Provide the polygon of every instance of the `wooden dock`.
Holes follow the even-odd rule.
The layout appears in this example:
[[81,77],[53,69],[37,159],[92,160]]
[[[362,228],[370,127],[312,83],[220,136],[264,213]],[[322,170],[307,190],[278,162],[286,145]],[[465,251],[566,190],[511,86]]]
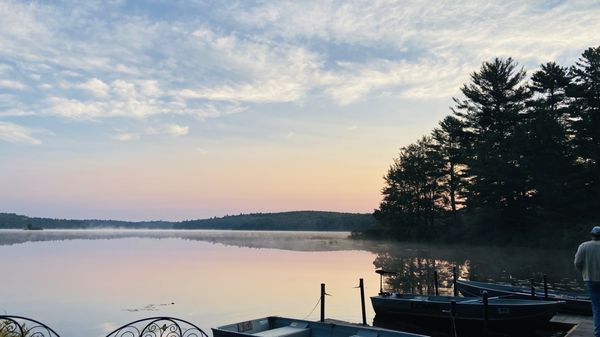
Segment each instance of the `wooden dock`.
[[[567,314],[557,314],[551,319],[552,329],[563,331],[568,330],[566,334],[562,337],[590,337],[594,335],[594,328],[592,316],[586,316]],[[362,324],[333,319],[326,319],[325,321],[329,323],[340,324],[351,324],[359,326],[362,326]]]
[[567,333],[564,337],[590,337],[594,335],[594,327],[593,320],[591,316],[583,316],[567,314],[557,314],[552,318],[551,322],[567,324],[572,324],[573,326]]

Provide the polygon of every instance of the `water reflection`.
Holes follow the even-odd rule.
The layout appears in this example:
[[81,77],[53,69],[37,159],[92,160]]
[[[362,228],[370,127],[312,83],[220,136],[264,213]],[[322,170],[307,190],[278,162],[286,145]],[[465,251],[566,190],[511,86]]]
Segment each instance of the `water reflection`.
[[378,268],[398,272],[398,275],[386,278],[387,291],[422,294],[434,294],[434,270],[438,272],[440,294],[452,294],[453,266],[457,267],[459,277],[472,280],[509,283],[517,285],[529,286],[531,278],[535,279],[536,286],[541,287],[543,275],[547,275],[550,287],[558,290],[573,291],[584,291],[583,284],[572,263],[574,252],[566,250],[546,250],[522,248],[482,247],[471,247],[455,245],[444,246],[434,245],[412,245],[390,244],[383,247],[378,245],[375,251],[377,257],[373,264]]
[[439,289],[442,294],[452,293],[452,267],[457,266],[459,277],[472,280],[509,283],[517,285],[529,286],[532,277],[538,285],[542,282],[542,276],[546,274],[552,287],[557,290],[584,291],[583,284],[572,265],[572,258],[576,247],[572,250],[548,250],[513,247],[476,247],[461,245],[409,244],[363,240],[349,240],[346,232],[231,231],[225,230],[106,230],[46,230],[42,231],[0,230],[0,246],[30,242],[76,240],[107,240],[124,238],[175,239],[195,241],[202,241],[229,246],[311,252],[357,250],[375,253],[378,257],[372,262],[375,267],[398,272],[399,276],[386,278],[387,290],[407,293],[430,294],[434,292],[434,270],[438,272]]
[[[386,279],[386,289],[408,293],[433,293],[433,270],[438,270],[441,293],[451,293],[452,266],[458,266],[461,277],[477,280],[500,281],[528,284],[529,278],[547,274],[552,286],[561,289],[581,289],[580,279],[572,266],[573,251],[524,249],[518,248],[449,246],[348,240],[346,233],[300,232],[181,231],[156,230],[148,231],[69,230],[13,231],[1,230],[0,235],[0,258],[5,271],[0,289],[0,311],[20,314],[42,320],[58,330],[63,337],[88,336],[102,336],[112,328],[130,321],[155,314],[181,317],[206,328],[272,314],[318,320],[319,311],[311,312],[318,298],[320,283],[327,283],[327,292],[334,296],[327,297],[327,317],[355,322],[361,321],[360,301],[356,287],[360,278],[365,278],[366,296],[378,294],[380,277],[373,270],[380,268],[399,272],[399,276]],[[373,309],[367,305],[367,317],[373,318]]]
[[0,245],[11,245],[30,242],[79,240],[106,240],[124,238],[176,239],[208,242],[241,247],[279,249],[298,251],[325,251],[348,250],[365,250],[370,243],[362,241],[347,240],[349,232],[303,232],[281,231],[242,231],[220,230],[103,230],[48,230],[38,231],[16,230],[0,230]]

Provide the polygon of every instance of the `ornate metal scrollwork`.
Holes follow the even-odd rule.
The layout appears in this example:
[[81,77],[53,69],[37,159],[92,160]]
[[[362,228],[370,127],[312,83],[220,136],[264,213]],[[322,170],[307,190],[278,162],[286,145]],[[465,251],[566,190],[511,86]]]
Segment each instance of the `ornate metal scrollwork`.
[[29,318],[17,316],[0,315],[0,336],[3,337],[60,337],[55,331],[46,325],[38,321]]
[[129,323],[117,329],[106,336],[107,337],[209,337],[205,332],[195,325],[184,320],[170,317],[154,317],[139,320]]

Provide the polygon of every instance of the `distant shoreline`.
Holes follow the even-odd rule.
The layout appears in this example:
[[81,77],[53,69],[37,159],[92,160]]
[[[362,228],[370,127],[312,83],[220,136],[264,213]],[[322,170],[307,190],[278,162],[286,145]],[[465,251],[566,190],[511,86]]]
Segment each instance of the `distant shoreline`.
[[0,229],[33,230],[65,229],[100,230],[104,229],[143,230],[192,230],[196,229],[213,230],[238,230],[261,231],[314,231],[347,232],[366,230],[375,226],[376,221],[371,214],[350,213],[317,211],[292,211],[292,212],[244,214],[204,219],[180,221],[176,222],[164,221],[144,221],[136,222],[112,220],[79,220],[30,217],[11,213],[0,213]]

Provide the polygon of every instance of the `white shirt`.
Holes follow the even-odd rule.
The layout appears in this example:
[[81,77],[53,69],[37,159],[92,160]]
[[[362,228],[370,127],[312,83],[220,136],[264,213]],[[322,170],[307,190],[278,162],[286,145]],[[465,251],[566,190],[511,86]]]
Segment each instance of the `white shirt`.
[[574,264],[576,269],[581,272],[584,281],[600,281],[600,240],[592,240],[583,243],[579,246],[575,255]]

